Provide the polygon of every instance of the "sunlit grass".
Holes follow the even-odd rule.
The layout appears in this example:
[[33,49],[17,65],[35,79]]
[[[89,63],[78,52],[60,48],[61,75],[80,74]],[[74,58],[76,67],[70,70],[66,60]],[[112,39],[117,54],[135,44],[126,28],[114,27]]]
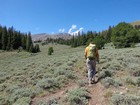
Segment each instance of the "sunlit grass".
[[[29,103],[33,97],[43,95],[48,92],[52,92],[53,93],[69,83],[69,82],[74,80],[80,88],[86,86],[87,82],[85,79],[78,79],[84,76],[86,79],[87,73],[84,55],[84,47],[72,48],[70,46],[60,45],[54,45],[50,44],[48,45],[40,46],[41,52],[34,54],[29,53],[24,51],[17,53],[17,51],[10,52],[6,52],[0,51],[0,104],[6,104]],[[97,74],[102,84],[106,87],[110,89],[116,87],[116,88],[123,87],[128,87],[131,94],[135,95],[139,91],[140,81],[139,77],[140,69],[140,48],[126,48],[124,49],[105,49],[99,51],[100,57],[100,63],[96,65],[98,66],[98,70]],[[48,55],[48,48],[53,46],[54,52],[52,55]],[[114,95],[113,93],[106,93],[106,97],[110,97]],[[128,86],[134,86],[133,90]],[[117,102],[114,99],[113,102]],[[118,98],[113,98],[116,99]]]

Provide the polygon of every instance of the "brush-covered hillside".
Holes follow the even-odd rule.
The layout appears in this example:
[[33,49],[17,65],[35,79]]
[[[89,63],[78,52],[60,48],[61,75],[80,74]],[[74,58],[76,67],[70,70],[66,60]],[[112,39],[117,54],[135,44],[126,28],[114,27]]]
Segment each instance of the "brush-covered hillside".
[[[100,57],[100,61],[97,65],[97,69],[96,78],[97,83],[92,85],[91,87],[88,86],[87,75],[87,71],[85,63],[84,52],[85,47],[70,48],[70,46],[62,45],[56,44],[58,45],[51,44],[47,44],[49,45],[40,46],[41,52],[37,53],[30,53],[23,51],[17,53],[17,51],[7,52],[0,51],[0,105],[139,105],[140,101],[140,52],[139,48],[109,49],[99,50]],[[53,47],[54,52],[52,55],[48,55],[48,47]]]
[[140,25],[140,20],[136,21],[129,23],[134,26],[135,25]]
[[140,30],[140,20],[136,21],[129,23],[135,27],[135,28]]

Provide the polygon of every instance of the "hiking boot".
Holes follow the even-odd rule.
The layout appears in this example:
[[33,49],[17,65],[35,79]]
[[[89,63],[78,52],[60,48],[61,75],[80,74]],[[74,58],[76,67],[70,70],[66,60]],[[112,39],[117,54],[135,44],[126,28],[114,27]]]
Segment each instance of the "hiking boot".
[[97,81],[93,80],[92,79],[91,84],[95,84],[96,82]]

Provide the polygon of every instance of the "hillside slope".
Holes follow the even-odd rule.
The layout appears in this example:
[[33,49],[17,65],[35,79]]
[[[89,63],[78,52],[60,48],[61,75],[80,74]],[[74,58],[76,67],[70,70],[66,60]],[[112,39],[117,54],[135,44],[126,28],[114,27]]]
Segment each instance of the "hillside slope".
[[136,25],[140,25],[140,20],[136,21],[129,23],[134,26]]
[[[60,45],[56,45],[48,44],[50,45],[40,46],[41,52],[36,54],[31,54],[23,51],[19,53],[15,52],[0,52],[0,105],[8,105],[6,104],[14,105],[20,104],[27,105],[25,104],[38,105],[57,104],[60,105],[94,105],[139,105],[140,101],[140,67],[140,48],[111,49],[108,50],[106,49],[99,51],[100,57],[100,64],[97,64],[97,72],[96,77],[97,83],[89,87],[87,83],[87,71],[85,63],[84,52],[84,47],[72,48],[68,46]],[[51,56],[47,55],[48,49],[52,45],[54,49],[54,54]]]
[[35,41],[41,40],[42,41],[46,40],[48,38],[56,39],[61,38],[66,40],[67,39],[71,39],[72,37],[73,36],[66,33],[50,34],[42,33],[38,34],[32,35],[32,40]]

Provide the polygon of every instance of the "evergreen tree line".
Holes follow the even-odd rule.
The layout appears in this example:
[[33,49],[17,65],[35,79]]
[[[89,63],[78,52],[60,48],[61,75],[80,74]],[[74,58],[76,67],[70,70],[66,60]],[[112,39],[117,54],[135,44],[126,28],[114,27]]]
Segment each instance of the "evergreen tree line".
[[98,32],[88,31],[87,33],[83,33],[81,36],[80,34],[76,36],[72,36],[72,38],[70,39],[66,39],[68,40],[60,38],[57,39],[47,38],[45,42],[42,43],[42,45],[50,43],[56,43],[61,44],[68,45],[72,47],[76,47],[80,46],[87,45],[92,41],[94,41],[99,49],[100,49],[104,46],[105,42],[110,42],[111,38],[110,39],[110,35],[112,32],[112,27],[108,27],[110,28],[106,31],[101,32],[97,33]]
[[8,28],[5,26],[1,26],[0,24],[0,49],[2,50],[11,51],[9,50],[14,50],[18,49],[22,47],[22,49],[23,49],[29,52],[35,53],[40,51],[39,46],[37,43],[34,47],[32,40],[30,31],[29,33],[21,33],[20,31],[16,31],[13,27]]
[[135,45],[135,43],[139,43],[140,41],[140,30],[139,32],[138,28],[134,27],[128,23],[124,22],[120,22],[119,24],[114,27],[115,26],[111,27],[110,25],[108,29],[101,32],[89,31],[87,33],[83,33],[81,36],[80,34],[77,36],[73,36],[72,39],[68,40],[63,39],[61,38],[57,39],[53,39],[49,38],[45,41],[48,43],[56,43],[70,45],[72,47],[76,47],[80,46],[87,45],[91,42],[95,42],[98,48],[100,49],[104,47],[104,44],[112,42],[116,48],[120,48],[131,47]]

